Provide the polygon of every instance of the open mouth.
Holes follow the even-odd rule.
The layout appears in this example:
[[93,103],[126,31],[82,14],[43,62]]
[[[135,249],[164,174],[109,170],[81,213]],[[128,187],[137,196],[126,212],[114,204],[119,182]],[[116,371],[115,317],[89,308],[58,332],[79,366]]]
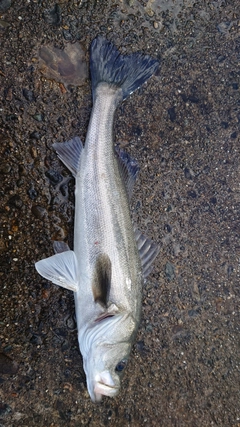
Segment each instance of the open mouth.
[[95,385],[94,390],[95,400],[98,402],[100,402],[102,398],[103,395],[111,397],[115,396],[118,393],[119,389],[119,388],[114,386],[110,386],[100,382],[97,382]]
[[95,322],[99,322],[105,319],[112,317],[114,317],[114,314],[104,313],[96,319]]

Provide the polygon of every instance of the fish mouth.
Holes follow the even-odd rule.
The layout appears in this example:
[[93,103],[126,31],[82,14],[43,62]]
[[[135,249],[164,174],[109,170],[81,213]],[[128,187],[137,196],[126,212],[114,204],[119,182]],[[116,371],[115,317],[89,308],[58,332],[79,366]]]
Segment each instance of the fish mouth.
[[100,402],[102,400],[102,396],[106,396],[111,397],[115,396],[119,391],[120,385],[116,380],[114,381],[109,371],[106,370],[101,372],[96,375],[94,380],[92,381],[91,388],[92,393],[90,393],[92,400],[96,402]]
[[119,391],[119,387],[107,385],[107,384],[101,382],[97,382],[94,387],[94,392],[95,402],[99,402],[101,401],[103,396],[114,397]]

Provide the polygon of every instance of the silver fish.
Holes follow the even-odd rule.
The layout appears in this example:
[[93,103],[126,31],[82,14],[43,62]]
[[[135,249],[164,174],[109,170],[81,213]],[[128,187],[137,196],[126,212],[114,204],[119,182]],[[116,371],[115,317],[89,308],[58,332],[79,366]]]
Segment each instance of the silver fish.
[[84,148],[78,136],[67,142],[52,144],[59,157],[76,178],[75,201],[74,247],[73,251],[63,242],[54,242],[55,255],[36,263],[36,269],[45,278],[74,292],[79,344],[86,376],[88,390],[92,401],[100,401],[103,395],[114,396],[119,392],[121,376],[127,363],[140,320],[142,286],[143,280],[150,272],[152,263],[158,253],[158,246],[144,236],[133,226],[130,214],[129,201],[138,171],[138,165],[130,156],[121,150],[114,148],[113,135],[113,126],[114,114],[118,104],[145,82],[158,69],[158,62],[148,56],[137,53],[127,56],[121,55],[114,45],[99,35],[91,44],[90,64],[92,85],[93,107]]

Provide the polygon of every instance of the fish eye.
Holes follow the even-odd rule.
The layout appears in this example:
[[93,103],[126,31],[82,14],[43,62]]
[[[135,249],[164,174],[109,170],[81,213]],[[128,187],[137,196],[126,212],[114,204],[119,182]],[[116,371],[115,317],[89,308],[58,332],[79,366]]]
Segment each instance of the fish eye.
[[116,366],[115,371],[121,373],[124,369],[127,363],[127,360],[121,360]]

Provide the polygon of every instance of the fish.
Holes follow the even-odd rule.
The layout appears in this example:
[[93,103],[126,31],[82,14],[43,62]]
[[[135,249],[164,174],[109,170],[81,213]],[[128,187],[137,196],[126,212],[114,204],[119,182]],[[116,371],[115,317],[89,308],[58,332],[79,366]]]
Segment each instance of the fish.
[[150,272],[154,261],[159,252],[158,245],[142,234],[132,222],[130,210],[130,200],[139,170],[136,160],[114,143],[113,127],[115,112],[120,103],[141,86],[157,71],[159,64],[157,60],[141,53],[133,53],[125,56],[107,39],[99,35],[92,41],[90,51],[90,65],[93,105],[85,143],[77,136],[66,142],[52,144],[59,158],[71,172],[75,178],[75,209],[73,250],[64,242],[57,241],[53,243],[55,254],[45,259],[36,262],[35,267],[39,274],[51,282],[74,292],[75,306],[79,345],[82,356],[88,391],[92,402],[100,402],[103,396],[115,397],[119,393],[122,376],[126,368],[139,325],[141,313],[143,282]]

